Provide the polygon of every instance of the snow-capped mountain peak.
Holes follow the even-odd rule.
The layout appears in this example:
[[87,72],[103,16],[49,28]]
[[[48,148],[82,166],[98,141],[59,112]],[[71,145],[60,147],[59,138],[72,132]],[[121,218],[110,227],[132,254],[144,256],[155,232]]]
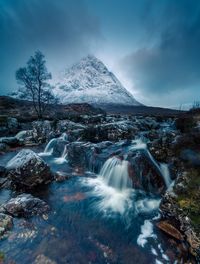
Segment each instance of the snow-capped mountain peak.
[[109,71],[105,65],[98,59],[94,55],[89,55],[82,59],[81,59],[79,63],[75,64],[70,68],[66,70],[55,85],[53,92],[60,101],[60,103],[66,104],[67,103],[89,103],[95,105],[115,104],[128,105],[141,105],[134,98],[123,86],[113,73]]

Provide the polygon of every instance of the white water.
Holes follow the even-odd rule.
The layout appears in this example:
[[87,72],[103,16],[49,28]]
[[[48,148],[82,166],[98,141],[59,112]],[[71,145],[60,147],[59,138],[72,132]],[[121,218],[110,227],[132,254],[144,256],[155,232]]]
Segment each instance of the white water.
[[167,188],[171,185],[172,181],[170,175],[169,169],[167,164],[161,163],[160,166],[163,178],[164,178],[165,183],[167,187]]
[[52,155],[53,151],[53,149],[57,141],[57,140],[55,137],[53,140],[52,138],[46,146],[43,153],[40,154]]
[[68,162],[67,161],[67,156],[68,154],[67,145],[65,145],[63,152],[61,155],[61,157],[57,158],[54,159],[54,161],[56,164],[60,164]]
[[157,163],[149,151],[147,149],[147,153],[150,159],[154,165],[160,173],[160,174],[163,178],[166,186],[168,188],[172,182],[170,175],[169,169],[167,164],[161,163],[162,164]]
[[[67,141],[68,139],[68,137],[66,133],[63,133],[60,137],[51,139],[47,145],[46,146],[44,150],[44,152],[38,154],[41,156],[48,156],[52,155],[53,151],[55,146],[59,140]],[[66,154],[66,146],[61,156],[61,158],[65,158],[64,154],[65,156]]]
[[131,188],[132,184],[131,185],[131,180],[128,174],[128,170],[129,162],[125,160],[121,160],[117,157],[111,157],[113,158],[109,158],[104,164],[100,172],[100,176],[98,177],[102,177],[104,181],[107,185],[117,189],[120,190],[124,190],[128,188]]

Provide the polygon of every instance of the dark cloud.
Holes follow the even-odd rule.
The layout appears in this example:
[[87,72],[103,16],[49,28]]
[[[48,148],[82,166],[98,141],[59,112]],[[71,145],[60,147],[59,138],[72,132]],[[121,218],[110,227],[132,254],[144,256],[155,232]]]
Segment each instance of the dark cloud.
[[[139,48],[131,54],[125,57],[121,62],[121,68],[124,68],[127,75],[133,81],[134,85],[143,95],[143,97],[152,97],[159,102],[160,98],[165,96],[169,96],[165,103],[172,99],[172,104],[175,103],[174,96],[179,96],[176,100],[177,104],[181,102],[181,100],[185,102],[200,98],[200,54],[199,50],[200,44],[200,2],[193,0],[189,1],[185,0],[179,1],[157,1],[158,5],[154,6],[156,1],[152,1],[152,4],[148,6],[147,21],[147,29],[155,33],[149,42],[141,42],[141,48]],[[190,90],[190,95],[188,98],[188,90]]]
[[0,81],[0,94],[4,94],[16,88],[15,77],[15,72],[18,67],[23,65],[34,51],[38,49],[44,52],[48,60],[48,64],[53,71],[66,67],[82,56],[90,52],[93,48],[101,39],[101,34],[98,21],[96,17],[89,14],[86,6],[83,0],[68,0],[64,1],[48,0],[0,0]]

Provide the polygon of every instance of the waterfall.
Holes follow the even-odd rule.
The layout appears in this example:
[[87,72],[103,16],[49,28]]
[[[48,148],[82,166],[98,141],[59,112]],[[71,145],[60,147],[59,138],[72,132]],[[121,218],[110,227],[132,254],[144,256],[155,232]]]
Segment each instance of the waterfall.
[[66,158],[68,153],[67,150],[67,145],[65,145],[63,152],[61,156],[61,158],[67,159]]
[[168,165],[163,163],[160,164],[155,161],[155,160],[149,151],[147,149],[147,153],[150,159],[158,171],[161,176],[163,177],[166,187],[168,188],[172,181],[171,180],[170,173],[168,167]]
[[169,187],[172,182],[170,175],[169,169],[167,164],[161,163],[160,166],[162,173],[162,175],[164,179],[166,186]]
[[52,139],[51,139],[45,148],[44,153],[50,155],[53,153],[53,149],[55,144],[56,144],[57,140],[56,138]]
[[[49,156],[53,154],[53,152],[54,148],[59,141],[59,140],[62,141],[67,141],[68,139],[68,137],[66,133],[63,133],[60,137],[51,139],[47,145],[46,146],[44,150],[44,152],[38,154],[41,156]],[[64,149],[64,150],[61,156],[63,158],[65,158],[67,155],[66,151],[67,153],[66,145]]]
[[68,141],[68,135],[65,133],[64,133],[58,138],[65,141]]
[[104,164],[100,172],[100,177],[102,177],[105,183],[109,186],[111,186],[119,190],[123,190],[128,188],[131,187],[131,181],[129,177],[128,170],[128,161],[119,159],[118,157],[111,157],[113,158],[109,158]]

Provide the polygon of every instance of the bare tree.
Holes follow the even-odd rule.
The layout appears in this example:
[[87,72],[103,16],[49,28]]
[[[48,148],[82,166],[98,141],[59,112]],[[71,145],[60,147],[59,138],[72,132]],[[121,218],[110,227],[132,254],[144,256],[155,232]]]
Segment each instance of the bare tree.
[[52,88],[48,82],[51,78],[51,73],[48,72],[44,55],[39,51],[36,51],[34,55],[35,56],[31,56],[27,63],[27,67],[19,68],[16,72],[16,78],[21,87],[20,91],[21,95],[20,97],[23,99],[31,100],[33,103],[34,108],[37,114],[39,119],[42,119],[47,107],[49,103],[55,103],[56,100],[51,91],[51,87]]

